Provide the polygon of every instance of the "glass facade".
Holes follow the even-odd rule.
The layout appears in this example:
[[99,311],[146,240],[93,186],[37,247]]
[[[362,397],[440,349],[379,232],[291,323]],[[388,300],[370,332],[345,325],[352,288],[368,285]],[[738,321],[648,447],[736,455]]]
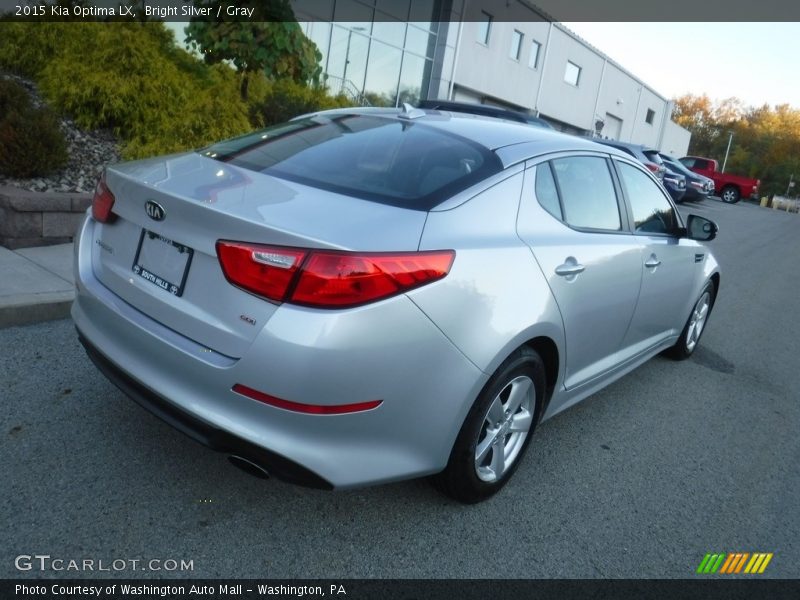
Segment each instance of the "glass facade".
[[[397,106],[404,102],[414,103],[427,97],[439,24],[434,20],[433,3],[428,0],[320,0],[320,13],[308,16],[325,19],[333,18],[335,22],[316,20],[303,21],[303,14],[296,14],[304,32],[316,44],[322,55],[321,64],[326,84],[331,93],[342,93],[355,103],[368,106]],[[338,20],[346,15],[346,19],[359,19],[346,21]]]

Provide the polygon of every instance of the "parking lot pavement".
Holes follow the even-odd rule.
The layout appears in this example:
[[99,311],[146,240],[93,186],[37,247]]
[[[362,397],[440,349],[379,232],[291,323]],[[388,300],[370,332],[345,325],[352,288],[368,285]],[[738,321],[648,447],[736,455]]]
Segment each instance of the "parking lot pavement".
[[[0,513],[0,577],[58,576],[61,572],[17,572],[13,559],[20,554],[45,554],[64,559],[191,560],[195,577],[438,577],[469,578],[588,577],[691,577],[706,552],[774,552],[766,577],[800,578],[800,404],[800,323],[796,314],[800,288],[796,265],[800,250],[800,217],[743,204],[727,205],[710,200],[680,208],[717,219],[721,232],[712,245],[722,267],[721,293],[700,348],[692,359],[681,364],[658,357],[580,405],[541,425],[514,479],[496,498],[467,508],[440,496],[423,480],[345,492],[321,492],[249,477],[138,408],[100,375],[83,354],[69,320],[0,330],[0,392],[4,409],[0,415],[0,478],[4,483]],[[68,576],[179,576],[187,573],[159,571],[72,573]]]

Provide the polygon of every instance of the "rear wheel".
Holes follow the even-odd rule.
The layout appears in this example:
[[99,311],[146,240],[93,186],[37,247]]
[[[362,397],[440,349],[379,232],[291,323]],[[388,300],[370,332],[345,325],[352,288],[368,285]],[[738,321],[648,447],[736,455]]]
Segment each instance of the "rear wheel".
[[740,199],[740,192],[735,186],[729,185],[723,188],[720,196],[723,201],[727,203],[737,203]]
[[531,439],[544,400],[545,382],[543,362],[536,352],[526,347],[513,353],[498,369],[484,388],[467,416],[454,445],[447,467],[434,480],[438,488],[450,497],[465,503],[476,503],[491,496],[502,488],[516,469]]
[[699,297],[694,306],[680,337],[674,346],[668,349],[665,354],[677,360],[682,360],[688,358],[695,350],[702,334],[703,333],[714,302],[715,294],[715,286],[710,280],[703,289]]

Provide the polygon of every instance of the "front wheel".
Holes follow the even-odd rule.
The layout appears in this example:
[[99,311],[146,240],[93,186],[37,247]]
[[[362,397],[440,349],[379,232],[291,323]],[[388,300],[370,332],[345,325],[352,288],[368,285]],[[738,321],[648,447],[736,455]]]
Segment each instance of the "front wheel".
[[694,306],[680,337],[674,346],[673,346],[664,353],[677,360],[683,360],[691,356],[695,350],[702,334],[703,333],[715,299],[715,288],[713,282],[707,282]]
[[720,196],[723,201],[724,202],[733,204],[739,202],[740,198],[740,193],[738,189],[734,186],[729,185],[723,188]]
[[433,479],[437,487],[447,495],[461,502],[471,504],[486,499],[500,490],[515,471],[530,441],[544,401],[545,385],[544,365],[538,353],[526,347],[518,350],[501,365],[486,385],[470,410],[455,442],[447,467]]

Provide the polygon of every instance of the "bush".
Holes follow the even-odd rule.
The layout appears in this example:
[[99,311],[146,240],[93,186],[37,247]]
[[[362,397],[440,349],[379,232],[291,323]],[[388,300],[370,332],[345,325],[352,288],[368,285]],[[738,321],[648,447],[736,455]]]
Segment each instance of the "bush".
[[330,96],[325,88],[317,86],[308,86],[296,83],[290,80],[281,80],[270,83],[262,98],[251,108],[251,120],[255,123],[265,126],[281,123],[302,114],[316,111],[350,106],[352,104],[344,95]]
[[25,89],[17,83],[9,79],[4,79],[0,78],[0,119],[4,119],[4,116],[13,111],[19,112],[29,109],[31,105],[31,100],[29,95]]
[[48,61],[58,55],[63,34],[68,31],[63,29],[65,24],[60,24],[43,22],[31,23],[0,21],[0,69],[6,70],[19,75],[35,78]]
[[54,109],[69,115],[84,129],[110,128],[122,141],[122,153],[125,158],[137,158],[192,149],[251,130],[248,109],[238,96],[239,79],[237,73],[226,65],[210,66],[173,44],[173,35],[159,22],[118,22],[114,23],[72,22],[68,23],[0,23],[0,66],[35,78],[44,97]]
[[59,120],[53,112],[46,108],[34,109],[27,91],[19,85],[9,80],[0,80],[0,174],[18,178],[26,178],[44,175],[62,168],[68,160],[66,143],[59,126]]

